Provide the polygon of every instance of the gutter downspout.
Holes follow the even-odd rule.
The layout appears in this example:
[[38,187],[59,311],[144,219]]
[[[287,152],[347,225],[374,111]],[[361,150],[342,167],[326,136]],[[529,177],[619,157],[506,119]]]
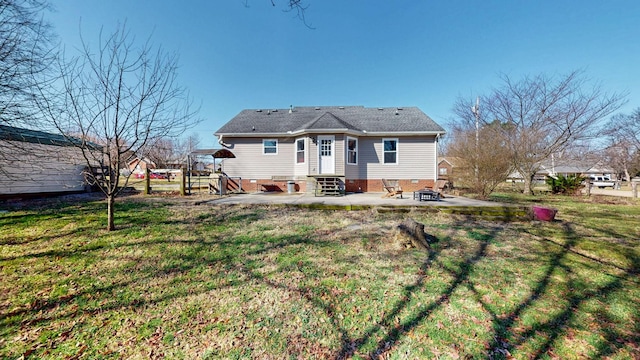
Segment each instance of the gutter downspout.
[[223,142],[223,135],[218,135],[219,138],[218,143],[223,146],[227,148],[231,147],[231,145]]
[[438,160],[439,148],[439,144],[440,134],[438,133],[435,138],[435,159],[434,164],[435,162],[434,177],[434,185],[435,185],[438,179],[439,175],[439,167]]

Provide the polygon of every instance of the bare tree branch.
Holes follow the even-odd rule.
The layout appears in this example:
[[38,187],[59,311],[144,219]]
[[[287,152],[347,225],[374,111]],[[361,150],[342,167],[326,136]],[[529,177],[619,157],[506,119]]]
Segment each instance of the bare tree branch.
[[543,161],[550,159],[551,155],[565,150],[577,141],[594,138],[600,122],[614,112],[624,103],[624,95],[615,93],[609,94],[604,92],[599,85],[590,85],[582,71],[574,71],[563,77],[555,78],[542,75],[531,77],[526,77],[519,81],[514,81],[504,74],[501,78],[503,85],[493,90],[486,98],[485,119],[495,120],[511,126],[501,127],[507,139],[514,167],[524,177],[526,194],[531,193],[532,179]]
[[[47,2],[38,0],[0,0],[0,125],[32,129],[41,127],[34,99],[37,94],[37,88],[40,83],[44,86],[52,81],[49,72],[50,66],[55,55],[54,38],[50,25],[42,19],[43,14],[48,8]],[[15,161],[15,157],[29,156],[34,147],[26,142],[18,141],[11,141],[3,144],[0,148],[0,175],[8,177],[12,176],[7,170]]]

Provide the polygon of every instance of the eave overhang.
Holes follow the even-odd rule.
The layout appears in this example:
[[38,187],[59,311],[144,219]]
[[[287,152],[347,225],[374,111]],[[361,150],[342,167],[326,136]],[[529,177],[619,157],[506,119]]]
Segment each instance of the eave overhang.
[[230,138],[239,137],[253,137],[258,138],[281,137],[292,137],[310,134],[343,134],[364,137],[373,137],[394,136],[392,137],[431,136],[444,135],[446,131],[412,131],[390,132],[369,132],[363,129],[362,131],[349,129],[307,129],[302,130],[274,133],[262,133],[258,132],[242,133],[215,133],[214,135],[218,137]]

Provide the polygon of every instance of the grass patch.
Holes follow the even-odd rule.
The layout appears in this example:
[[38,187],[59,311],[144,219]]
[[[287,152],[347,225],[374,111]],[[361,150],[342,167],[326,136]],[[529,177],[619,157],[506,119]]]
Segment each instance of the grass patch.
[[[28,210],[12,210],[0,216],[0,358],[175,358],[179,359],[260,358],[556,358],[636,358],[640,356],[640,284],[638,280],[640,208],[637,203],[608,203],[547,196],[542,201],[559,209],[556,223],[484,221],[463,215],[379,212],[372,210],[321,210],[271,206],[186,206],[177,202],[130,198],[117,202],[117,231],[104,232],[105,212],[103,202],[56,203]],[[424,230],[438,239],[429,252],[401,248],[393,242],[395,226],[407,215],[426,225]],[[500,195],[500,199],[524,205],[540,202],[540,198]]]

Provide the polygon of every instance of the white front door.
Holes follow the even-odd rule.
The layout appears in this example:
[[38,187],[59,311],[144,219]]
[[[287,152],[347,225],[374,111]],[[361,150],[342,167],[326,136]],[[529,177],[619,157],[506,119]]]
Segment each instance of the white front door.
[[335,136],[329,136],[325,135],[323,136],[318,136],[317,140],[318,142],[318,149],[319,159],[318,163],[319,169],[318,174],[335,174],[335,151],[334,147],[335,141]]

